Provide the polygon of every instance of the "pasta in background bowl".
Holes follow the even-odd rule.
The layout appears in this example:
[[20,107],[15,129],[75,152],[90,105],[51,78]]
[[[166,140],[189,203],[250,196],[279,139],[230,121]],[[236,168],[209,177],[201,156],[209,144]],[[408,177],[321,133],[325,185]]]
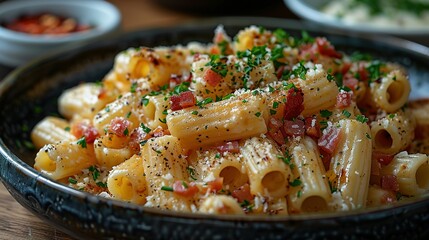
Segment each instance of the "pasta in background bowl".
[[[31,168],[34,164],[35,149],[29,144],[30,130],[45,116],[57,112],[57,100],[64,90],[83,82],[96,82],[105,77],[115,63],[116,70],[120,69],[121,54],[114,60],[116,54],[132,47],[148,46],[146,47],[185,45],[193,41],[207,43],[213,40],[213,31],[220,22],[230,37],[251,24],[264,27],[268,33],[280,27],[298,39],[309,39],[305,33],[303,37],[301,31],[305,30],[312,36],[324,36],[335,46],[335,51],[329,51],[329,55],[334,56],[341,52],[361,59],[367,59],[368,54],[350,55],[354,52],[367,53],[378,59],[402,65],[410,76],[412,88],[421,90],[410,93],[413,98],[420,98],[425,96],[423,89],[427,89],[427,83],[423,81],[428,75],[428,50],[420,45],[409,43],[407,48],[400,46],[406,42],[391,38],[375,40],[370,37],[357,39],[340,33],[320,32],[294,22],[265,19],[228,18],[214,20],[203,23],[156,30],[148,30],[130,33],[115,39],[77,49],[57,56],[42,60],[34,66],[28,66],[10,75],[2,85],[1,92],[2,116],[6,116],[1,122],[2,138],[2,153],[1,172],[2,180],[17,200],[32,211],[75,236],[79,232],[84,236],[120,236],[130,238],[146,237],[157,238],[214,238],[218,237],[229,238],[240,238],[260,236],[264,238],[287,237],[295,239],[313,237],[337,236],[345,234],[361,238],[379,236],[395,237],[408,235],[421,236],[425,233],[424,225],[428,209],[427,194],[423,193],[412,199],[406,199],[388,207],[384,206],[353,210],[353,203],[350,211],[281,215],[280,209],[285,209],[285,200],[280,200],[275,204],[267,203],[273,216],[243,215],[209,215],[160,210],[152,207],[145,207],[104,197],[99,197],[67,187],[50,179]],[[334,91],[339,91],[335,81],[327,81],[334,77],[328,69],[323,70],[313,64],[297,61],[291,69],[288,78],[295,79],[294,86],[286,84],[279,86],[286,91],[292,90],[299,94],[299,88],[304,94],[304,111],[292,116],[288,121],[294,122],[297,118],[305,124],[305,118],[300,119],[299,114],[311,117],[315,114],[323,118],[331,117],[344,120],[339,121],[340,129],[344,125],[346,140],[338,145],[345,149],[349,145],[370,142],[372,138],[383,138],[390,130],[386,128],[404,120],[408,115],[397,112],[398,107],[394,106],[384,115],[373,116],[372,124],[380,120],[384,128],[372,135],[366,122],[369,115],[355,112],[355,108],[349,109],[342,108],[338,113],[331,107],[337,103],[338,92],[334,95],[334,99],[322,100],[329,95],[321,94],[318,101],[305,102],[306,89],[318,88],[322,91],[332,84]],[[240,145],[246,150],[240,153],[245,157],[257,154],[269,154],[261,159],[280,160],[276,163],[282,167],[273,172],[284,176],[280,184],[290,185],[289,195],[302,198],[307,192],[297,186],[304,185],[307,178],[298,176],[307,174],[302,171],[296,172],[298,168],[286,166],[299,156],[306,156],[309,160],[308,164],[312,164],[311,159],[318,159],[318,164],[324,164],[319,155],[305,149],[315,149],[315,141],[308,137],[301,136],[301,140],[294,142],[295,146],[288,150],[290,157],[282,150],[258,152],[259,146],[278,146],[281,139],[275,137],[278,132],[274,131],[267,138],[261,137],[261,133],[250,133],[250,138]],[[281,99],[270,102],[271,110],[261,110],[259,102],[264,101],[255,96],[254,89],[238,92],[224,100],[229,104],[222,107],[253,112],[251,121],[258,124],[258,119],[268,118],[275,115],[275,105],[282,103]],[[114,89],[125,91],[111,98],[124,101],[119,109],[114,105],[100,106],[98,111],[110,112],[121,111],[125,118],[131,110],[124,110],[133,99],[124,92],[138,92],[142,86],[115,80],[104,84],[116,84]],[[167,134],[158,138],[141,140],[143,148],[154,149],[163,144],[173,153],[181,150],[172,144],[178,141],[176,137],[185,138],[192,131],[180,132],[182,127],[170,129],[171,135]],[[268,191],[271,197],[285,196],[284,189],[269,186],[269,182],[262,186],[267,190],[255,190],[257,185],[251,183],[264,168],[259,167],[253,176],[249,175],[235,181],[229,180],[233,190],[244,186],[250,180],[251,193]],[[386,81],[399,82],[400,89],[394,88],[389,93],[399,100],[407,83],[402,83],[402,68],[392,64],[391,69],[382,77],[388,80],[375,79],[374,84],[380,84]],[[218,201],[229,206],[233,210],[240,212],[243,207],[249,209],[244,200],[240,201],[241,207],[234,198],[223,195],[219,198],[206,198],[199,208],[210,212]],[[175,180],[185,180],[176,176],[174,172],[169,175],[167,171],[162,177],[164,182],[152,182],[164,200],[173,195]],[[209,96],[214,91],[207,91],[207,85],[202,84],[200,95],[209,94],[198,100],[199,105],[189,110],[189,115],[210,115],[207,105],[216,107],[216,102],[210,104],[206,99],[217,96]],[[93,188],[105,189],[106,181],[94,162],[89,162],[85,168]],[[75,173],[56,172],[55,168],[50,168],[48,161],[38,167],[52,178],[65,179],[72,185],[76,185],[80,179]],[[184,123],[182,115],[188,108],[167,113],[167,122],[148,120],[142,128],[156,129],[157,125],[170,124],[176,121],[179,125]],[[136,176],[152,173],[139,170],[138,164],[141,160],[141,156],[128,153],[127,157],[128,166],[119,166],[114,168],[118,178],[124,169],[133,169]],[[202,68],[200,75],[211,69],[210,60],[201,53],[193,64],[195,75]],[[349,201],[365,201],[365,193],[361,194],[358,187],[348,186],[341,191],[345,192],[357,190]],[[67,150],[80,152],[88,142],[75,139]],[[126,190],[124,199],[137,203],[147,203],[147,199],[136,194],[129,196]],[[213,159],[215,164],[219,149],[214,151],[210,148],[199,153],[200,155],[209,154],[201,159]],[[157,93],[138,97],[145,106],[145,98],[161,104],[164,97],[157,99]],[[326,184],[315,189],[319,191],[327,190],[329,196],[333,190],[332,182],[318,179]],[[307,86],[318,82],[311,79],[321,73],[326,80],[326,84],[321,86]],[[385,160],[385,155],[391,155],[390,149],[381,143],[379,152],[384,153],[375,164]],[[269,95],[276,91],[276,85],[258,90],[260,95]],[[45,122],[46,126],[62,126],[63,122],[57,118],[51,118]],[[293,204],[300,202],[289,199],[292,207],[299,211],[303,208],[311,212],[313,204],[306,207]],[[381,168],[386,174],[371,172],[375,176],[391,176],[395,169]],[[189,166],[183,166],[181,172],[192,175],[192,169],[196,171],[202,166],[194,165],[189,171]],[[43,135],[43,129],[51,129],[50,136],[54,136],[55,131],[67,128],[68,122],[63,127],[51,128],[40,128],[42,132],[39,136]],[[206,184],[214,187],[216,176],[204,176]],[[95,140],[94,144],[104,148],[109,138]],[[66,116],[76,110],[70,107],[61,109],[61,115]],[[191,143],[191,139],[186,143],[188,149],[199,148],[198,141]],[[270,68],[264,65],[264,71],[271,71],[272,77],[281,64]],[[119,164],[108,159],[102,160],[105,166],[112,167]],[[392,197],[390,193],[376,189],[371,189],[387,198]],[[379,69],[380,65],[372,62],[364,67],[368,69]],[[180,184],[188,190],[192,179],[188,178]],[[396,157],[394,161],[406,161],[410,158],[403,154]],[[122,58],[145,56],[123,52]],[[83,84],[81,89],[90,93],[93,85]],[[66,103],[69,92],[62,95],[59,105]],[[349,161],[346,157],[336,157],[334,153],[333,161]],[[182,198],[176,198],[162,204],[170,206]],[[230,158],[228,167],[234,173],[234,160]],[[79,110],[79,114],[91,116],[93,111],[83,111]],[[243,102],[251,102],[249,109],[242,107]],[[324,101],[329,102],[330,106],[319,108]],[[379,228],[389,228],[393,231],[379,232]],[[252,124],[246,131],[250,132],[258,125]],[[224,117],[219,110],[214,116],[220,118]],[[353,120],[347,120],[347,114],[354,114]],[[73,138],[60,130],[60,136]],[[360,176],[360,170],[356,169],[351,173]],[[320,178],[329,178],[329,174],[320,174]],[[399,146],[395,153],[404,150],[404,146]],[[63,66],[60,70],[52,70],[59,64]],[[287,37],[284,32],[278,31],[279,36]],[[36,76],[43,81],[30,81]],[[185,91],[178,91],[176,96],[182,96]],[[99,132],[103,132],[106,124],[101,125]],[[163,120],[158,115],[151,120]],[[362,167],[369,169],[371,161]],[[384,89],[377,85],[373,91]],[[336,61],[331,61],[333,67],[338,66]],[[13,84],[20,79],[23,85]],[[211,51],[222,51],[227,49],[218,48]],[[307,72],[303,74],[296,69],[303,69]],[[422,158],[424,163],[425,156],[419,155],[415,158]],[[199,191],[206,185],[196,186]],[[290,77],[291,74],[299,75],[299,78]],[[265,120],[259,120],[259,124],[266,124]],[[337,184],[346,183],[339,178]],[[257,205],[253,199],[247,203]],[[131,131],[127,134],[121,129],[123,135],[131,135]],[[236,135],[226,141],[236,140]],[[263,211],[254,206],[253,211]],[[155,161],[149,168],[156,168]],[[101,149],[101,155],[109,150]],[[150,159],[156,159],[157,151]],[[322,45],[328,49],[332,50],[329,45]],[[104,115],[99,115],[98,119],[104,119]],[[406,195],[415,195],[415,193],[402,193]],[[311,170],[324,169],[320,166]],[[134,74],[144,74],[143,70]],[[192,89],[199,91],[198,85]],[[407,135],[399,136],[407,140]],[[62,149],[59,144],[54,149]],[[289,169],[284,174],[281,169]],[[48,153],[53,149],[45,148]],[[310,51],[305,57],[311,57]],[[219,157],[228,158],[228,154]],[[261,29],[254,29],[258,34]],[[359,64],[354,67],[359,71]],[[128,121],[133,121],[131,114]],[[88,156],[81,161],[92,158]],[[225,173],[223,180],[228,179]],[[309,184],[305,187],[310,187],[315,184]],[[262,74],[261,70],[254,74]],[[239,97],[240,93],[247,97]],[[367,104],[381,105],[371,102]],[[402,216],[397,220],[393,217]],[[153,202],[155,206],[161,203]],[[310,49],[313,45],[308,42]],[[343,88],[344,96],[347,91]],[[145,51],[140,49],[131,51]],[[346,177],[353,178],[353,174]],[[218,146],[222,148],[231,146]],[[241,43],[247,43],[242,39]],[[226,118],[231,119],[227,114]]]

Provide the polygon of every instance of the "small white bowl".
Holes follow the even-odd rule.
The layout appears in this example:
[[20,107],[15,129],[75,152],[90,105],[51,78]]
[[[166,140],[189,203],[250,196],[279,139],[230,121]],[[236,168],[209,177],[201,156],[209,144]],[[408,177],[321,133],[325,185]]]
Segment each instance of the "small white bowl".
[[[361,33],[368,34],[389,34],[402,37],[412,38],[423,37],[427,38],[429,34],[429,28],[405,28],[401,26],[392,26],[388,27],[375,24],[361,23],[348,23],[338,18],[323,13],[321,9],[331,1],[329,0],[283,0],[288,8],[297,15],[304,19],[308,20],[323,27],[330,27],[343,30],[344,31]],[[349,10],[353,12],[353,9]]]
[[16,19],[24,15],[31,15],[45,13],[50,13],[55,15],[73,18],[80,24],[90,25],[92,28],[86,31],[72,33],[65,35],[35,35],[14,31],[0,25],[0,63],[6,65],[15,67],[26,63],[35,58],[71,45],[85,42],[96,39],[101,38],[114,33],[120,29],[121,17],[119,10],[114,6],[106,1],[92,0],[78,0],[68,1],[50,0],[24,1],[11,1],[0,4],[0,23],[6,23]]

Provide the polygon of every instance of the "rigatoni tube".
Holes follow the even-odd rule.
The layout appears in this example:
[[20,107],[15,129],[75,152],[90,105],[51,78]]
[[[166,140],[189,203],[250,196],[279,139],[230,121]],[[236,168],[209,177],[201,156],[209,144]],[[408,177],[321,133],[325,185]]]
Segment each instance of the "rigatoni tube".
[[[336,183],[331,184],[340,192],[342,200],[351,209],[365,207],[368,192],[372,154],[372,143],[370,137],[370,130],[367,124],[353,119],[343,119],[338,122],[339,132],[340,130],[339,138],[340,137],[337,149],[333,153],[330,167],[337,177]],[[341,206],[333,206],[337,208]]]
[[143,165],[143,161],[140,155],[135,155],[123,163],[122,163],[114,167],[110,172],[108,176],[107,185],[109,191],[113,196],[115,198],[139,204],[143,204],[146,202],[147,190],[147,185]]
[[283,197],[288,193],[289,183],[291,179],[291,171],[289,166],[282,160],[283,155],[274,142],[265,137],[254,137],[245,140],[242,148],[241,149],[241,154],[243,155],[249,178],[250,186],[250,190],[253,195],[256,195],[272,197]]
[[289,148],[291,162],[294,166],[292,170],[295,180],[291,181],[296,183],[290,189],[288,197],[289,202],[288,206],[291,212],[297,213],[306,212],[313,212],[328,211],[328,204],[331,200],[331,192],[328,181],[325,176],[325,169],[319,153],[317,145],[314,140],[307,136],[299,139],[298,141],[294,141]]
[[427,155],[419,153],[415,154],[409,154],[405,151],[397,154],[392,161],[386,166],[382,167],[381,171],[382,175],[392,175],[396,176],[399,186],[399,192],[405,195],[412,196],[418,195],[427,192],[429,189],[429,159]]
[[234,98],[227,100],[208,104],[202,107],[193,107],[180,110],[173,112],[167,116],[167,125],[172,135],[179,139],[183,147],[190,149],[197,149],[202,147],[221,143],[225,141],[244,139],[252,136],[256,136],[265,133],[267,130],[266,122],[268,118],[268,113],[266,105],[264,103],[264,99],[253,96],[245,100]]

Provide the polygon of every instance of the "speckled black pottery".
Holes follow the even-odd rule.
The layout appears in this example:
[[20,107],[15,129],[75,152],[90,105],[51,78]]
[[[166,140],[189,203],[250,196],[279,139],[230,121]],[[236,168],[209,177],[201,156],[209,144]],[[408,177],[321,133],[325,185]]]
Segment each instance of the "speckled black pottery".
[[429,239],[429,196],[424,196],[401,204],[392,208],[378,209],[370,209],[337,214],[281,217],[277,216],[246,217],[226,216],[211,216],[166,212],[93,196],[70,188],[45,178],[32,168],[36,151],[25,147],[32,127],[47,114],[58,114],[56,100],[63,90],[85,81],[98,81],[112,68],[114,55],[128,47],[168,45],[198,41],[208,42],[212,39],[214,27],[218,24],[223,24],[229,34],[233,36],[240,29],[252,24],[263,26],[270,29],[280,27],[297,36],[304,29],[314,36],[321,35],[326,36],[339,49],[346,52],[358,51],[370,53],[379,58],[401,63],[408,68],[414,90],[413,97],[429,96],[429,49],[406,41],[376,36],[353,36],[349,33],[327,32],[322,29],[315,29],[302,23],[276,19],[246,18],[222,18],[187,24],[176,27],[145,30],[128,33],[115,38],[72,49],[37,61],[10,74],[0,85],[0,172],[1,180],[16,200],[39,217],[77,238],[90,239],[285,239]]

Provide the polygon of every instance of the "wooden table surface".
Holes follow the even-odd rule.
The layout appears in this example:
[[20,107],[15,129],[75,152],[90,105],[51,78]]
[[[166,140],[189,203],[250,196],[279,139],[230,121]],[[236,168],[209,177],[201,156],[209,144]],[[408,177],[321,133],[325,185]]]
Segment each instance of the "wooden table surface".
[[[12,239],[16,240],[27,239],[46,239],[67,240],[72,238],[46,223],[21,206],[9,193],[1,183],[0,185],[0,240]],[[203,13],[198,14],[180,11],[176,11],[163,5],[159,5],[155,0],[110,0],[110,2],[116,5],[122,13],[122,27],[123,31],[128,31],[148,27],[152,27],[172,25],[187,21],[197,20],[200,18],[216,16],[214,13],[207,14]],[[256,6],[256,9],[249,9],[244,12],[238,12],[238,15],[257,16],[264,16],[290,18],[296,18],[284,5],[282,0],[266,0],[264,6]],[[0,80],[8,72],[13,69],[6,68],[0,71]],[[231,11],[227,14],[232,16]],[[222,15],[222,13],[216,15]]]

